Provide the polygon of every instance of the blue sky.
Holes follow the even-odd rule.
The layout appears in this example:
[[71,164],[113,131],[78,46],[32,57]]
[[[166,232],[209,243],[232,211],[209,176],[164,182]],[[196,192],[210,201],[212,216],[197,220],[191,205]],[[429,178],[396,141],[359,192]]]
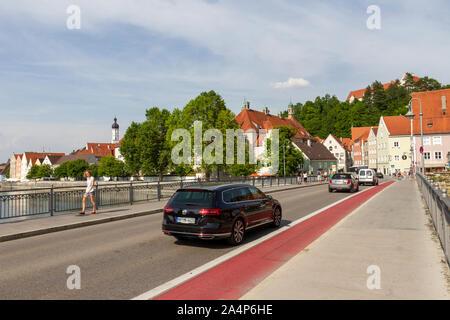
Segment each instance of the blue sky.
[[[256,109],[267,105],[273,114],[285,109],[290,100],[301,102],[329,93],[345,99],[349,91],[365,87],[374,80],[385,82],[398,78],[405,72],[412,72],[419,76],[428,75],[446,84],[450,83],[449,3],[445,0],[417,1],[370,1],[208,0],[3,0],[0,5],[0,162],[5,161],[13,152],[36,151],[69,152],[89,142],[108,142],[111,138],[111,126],[114,116],[118,117],[122,135],[131,121],[143,121],[146,108],[157,106],[170,109],[183,106],[202,91],[214,90],[223,96],[228,107],[238,114],[245,96]],[[70,30],[66,28],[67,7],[74,4],[81,8],[81,30]],[[365,26],[369,16],[366,12],[368,5],[378,5],[381,10],[381,30],[370,30]]]

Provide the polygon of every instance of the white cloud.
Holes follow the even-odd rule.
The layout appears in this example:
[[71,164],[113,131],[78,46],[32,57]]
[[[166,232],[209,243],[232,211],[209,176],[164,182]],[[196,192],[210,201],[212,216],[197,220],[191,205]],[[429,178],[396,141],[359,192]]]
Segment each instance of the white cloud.
[[298,87],[305,87],[310,85],[309,81],[306,80],[302,78],[289,78],[288,80],[283,82],[279,82],[271,83],[272,88],[281,89]]

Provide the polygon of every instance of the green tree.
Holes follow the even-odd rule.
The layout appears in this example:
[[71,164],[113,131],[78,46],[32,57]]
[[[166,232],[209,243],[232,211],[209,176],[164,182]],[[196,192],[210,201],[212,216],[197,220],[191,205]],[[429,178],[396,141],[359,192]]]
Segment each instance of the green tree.
[[87,170],[89,166],[87,162],[83,159],[79,159],[77,160],[67,162],[67,176],[73,178],[78,179],[82,179],[85,171]]
[[125,164],[121,161],[114,158],[115,157],[110,155],[104,157],[100,159],[98,166],[98,175],[100,176],[111,177],[123,177],[127,175],[125,169]]
[[142,125],[133,121],[128,128],[121,143],[120,147],[120,151],[125,160],[125,164],[127,171],[134,175],[139,174],[142,166],[141,159],[140,149],[137,143],[138,138],[141,126]]
[[[170,141],[172,133],[175,129],[183,128],[189,131],[192,137],[194,137],[194,121],[202,121],[202,136],[209,129],[217,129],[222,133],[223,139],[223,150],[226,150],[225,146],[226,142],[226,129],[238,129],[239,127],[235,120],[235,116],[226,106],[224,101],[220,95],[213,91],[203,92],[197,97],[189,102],[181,111],[176,109],[172,114],[168,122],[169,126],[167,134],[167,138],[170,143],[170,148],[179,143]],[[204,173],[207,179],[210,177],[211,173],[216,171],[218,175],[220,171],[226,171],[227,167],[225,164],[216,164],[218,163],[208,164],[202,157],[202,162],[200,166]],[[211,143],[211,142],[202,141],[203,149]],[[193,151],[194,139],[191,139],[192,150]]]
[[100,177],[99,176],[98,171],[99,169],[99,165],[97,164],[90,164],[88,168],[88,169],[91,173],[92,176],[96,178]]
[[[301,152],[295,147],[291,140],[294,136],[296,134],[296,130],[294,128],[285,126],[280,126],[273,128],[279,130],[279,151],[278,155],[279,163],[279,168],[277,172],[278,175],[283,176],[284,174],[288,175],[297,174],[299,171],[300,166],[303,162],[303,156]],[[268,139],[268,154],[271,154],[271,141],[272,140]]]
[[36,165],[32,165],[32,166],[28,172],[26,178],[29,179],[37,179],[38,177],[39,166],[35,164]]
[[141,125],[136,141],[140,155],[141,170],[144,175],[158,175],[161,181],[164,173],[168,171],[170,155],[170,146],[166,138],[168,130],[168,121],[171,113],[165,109],[151,108],[146,111],[146,116],[147,120]]
[[65,178],[69,177],[68,169],[69,165],[69,162],[65,162],[55,168],[54,173],[55,178],[58,179]]
[[40,166],[39,166],[37,174],[37,178],[52,177],[54,173],[52,167],[48,164],[44,164]]

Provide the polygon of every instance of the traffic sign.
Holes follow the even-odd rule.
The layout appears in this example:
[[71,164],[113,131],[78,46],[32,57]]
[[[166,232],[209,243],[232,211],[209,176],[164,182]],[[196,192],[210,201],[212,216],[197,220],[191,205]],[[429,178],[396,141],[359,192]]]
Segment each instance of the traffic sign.
[[419,152],[422,154],[424,150],[423,147],[424,146],[420,146]]

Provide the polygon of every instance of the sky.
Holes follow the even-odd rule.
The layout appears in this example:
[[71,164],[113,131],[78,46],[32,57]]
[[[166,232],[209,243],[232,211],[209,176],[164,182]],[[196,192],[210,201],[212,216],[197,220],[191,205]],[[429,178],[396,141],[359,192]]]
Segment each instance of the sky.
[[[329,93],[344,101],[350,91],[363,88],[376,80],[386,82],[400,78],[406,72],[432,77],[445,84],[450,84],[449,2],[445,0],[418,1],[414,0],[328,1],[272,0],[1,0],[0,5],[0,163],[5,161],[13,154],[27,151],[68,152],[82,147],[88,142],[110,142],[113,119],[117,115],[121,137],[132,121],[144,122],[146,109],[155,106],[168,109],[181,108],[203,91],[214,90],[223,97],[227,106],[237,115],[245,98],[250,101],[252,108],[260,110],[267,105],[273,115],[286,109],[289,102],[304,102]],[[80,29],[67,28],[67,20],[71,21],[73,11],[67,11],[72,4],[80,9]],[[368,28],[367,22],[374,12],[367,9],[374,4],[380,9],[379,29]]]

